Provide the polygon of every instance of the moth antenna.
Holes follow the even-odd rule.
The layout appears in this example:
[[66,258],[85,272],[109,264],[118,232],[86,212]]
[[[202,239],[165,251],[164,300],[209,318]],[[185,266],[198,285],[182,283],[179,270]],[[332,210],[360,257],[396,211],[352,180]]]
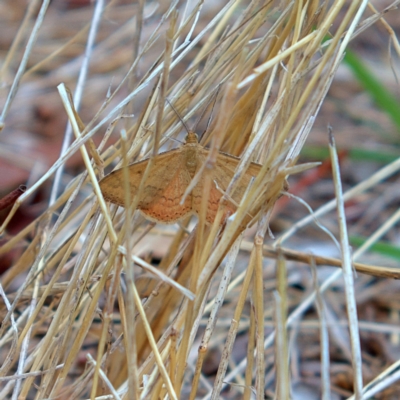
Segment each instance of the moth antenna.
[[[207,125],[205,130],[200,136],[201,139],[208,130],[211,124],[213,113],[216,102],[221,85],[218,85],[217,91],[214,97],[213,103],[209,119],[208,120]],[[209,101],[206,105],[202,113],[195,123],[193,131],[194,130],[195,131],[197,127],[197,126],[203,117],[207,110],[209,105],[212,100],[209,100]]]
[[[166,136],[164,134],[164,136],[166,139],[174,141],[180,144],[181,145],[185,144],[184,143],[184,142],[178,139],[172,137]],[[144,130],[151,131],[151,129],[146,127],[143,127]]]
[[182,145],[185,143],[183,142],[178,139],[171,137],[167,137],[167,139],[174,141]]
[[171,102],[166,98],[166,101],[170,106],[177,116],[178,118],[181,122],[188,134],[189,134],[190,130],[183,119],[180,115],[179,113]]
[[215,95],[211,111],[210,116],[207,122],[206,128],[205,130],[201,136],[203,136],[208,130],[211,124],[213,113],[216,103],[216,102],[221,85],[218,85],[217,91]]

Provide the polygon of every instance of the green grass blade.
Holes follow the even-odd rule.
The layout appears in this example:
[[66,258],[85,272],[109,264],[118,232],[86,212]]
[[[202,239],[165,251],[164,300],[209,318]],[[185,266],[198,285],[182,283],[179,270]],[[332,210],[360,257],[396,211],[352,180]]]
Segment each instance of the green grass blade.
[[344,58],[345,63],[350,67],[353,73],[359,82],[371,96],[379,107],[390,116],[393,122],[400,131],[400,104],[396,98],[385,87],[364,64],[360,58],[355,55],[352,51],[346,49],[346,54]]

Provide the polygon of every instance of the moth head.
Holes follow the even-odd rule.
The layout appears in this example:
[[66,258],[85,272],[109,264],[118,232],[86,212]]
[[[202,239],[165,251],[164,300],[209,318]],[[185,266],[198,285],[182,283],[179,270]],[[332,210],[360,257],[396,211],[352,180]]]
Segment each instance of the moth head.
[[188,144],[194,144],[198,143],[198,135],[195,133],[191,131],[189,131],[185,139],[185,143]]

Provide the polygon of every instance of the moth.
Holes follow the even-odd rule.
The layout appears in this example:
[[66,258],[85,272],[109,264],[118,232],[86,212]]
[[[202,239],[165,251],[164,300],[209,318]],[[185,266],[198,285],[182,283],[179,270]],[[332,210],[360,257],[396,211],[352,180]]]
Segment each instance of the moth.
[[[175,149],[161,153],[154,157],[152,166],[142,189],[138,204],[138,208],[148,219],[163,223],[173,223],[191,214],[199,214],[203,198],[207,198],[204,194],[205,172],[203,172],[193,190],[181,201],[185,192],[195,175],[206,161],[210,151],[199,144],[197,135],[189,131],[183,145]],[[211,188],[207,201],[206,220],[209,224],[213,223],[218,210],[220,200],[232,179],[240,159],[228,154],[219,152],[213,169],[207,173],[211,174]],[[100,181],[100,187],[105,200],[120,206],[125,206],[123,168],[112,172]],[[230,195],[223,219],[234,213],[244,194],[247,189],[252,178],[257,176],[262,166],[255,163],[251,163]],[[146,159],[128,166],[131,196],[132,200],[137,192],[150,159]]]

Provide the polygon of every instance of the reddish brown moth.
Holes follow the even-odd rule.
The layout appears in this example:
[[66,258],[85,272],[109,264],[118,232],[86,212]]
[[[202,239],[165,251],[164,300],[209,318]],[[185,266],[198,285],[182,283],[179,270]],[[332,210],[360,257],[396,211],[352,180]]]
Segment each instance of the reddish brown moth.
[[[193,190],[186,196],[185,201],[181,204],[183,196],[192,179],[207,159],[209,151],[199,144],[197,136],[194,132],[189,132],[183,145],[179,148],[158,154],[154,159],[153,164],[144,185],[138,204],[138,208],[149,219],[164,223],[172,223],[194,213],[199,215],[203,196],[204,180],[203,173]],[[233,176],[240,159],[231,155],[219,152],[215,165],[211,172],[211,190],[208,196],[206,219],[208,223],[212,223],[216,215],[221,197],[226,190]],[[108,175],[100,181],[100,186],[104,199],[120,206],[125,206],[125,202],[123,178],[123,169],[118,169]],[[252,178],[256,177],[262,166],[255,163],[251,163],[236,186],[236,188],[230,196],[232,200],[227,203],[225,217],[235,212],[236,208],[235,204],[239,204]],[[132,164],[128,167],[129,173],[129,184],[132,200],[136,194],[149,161],[146,159]]]

